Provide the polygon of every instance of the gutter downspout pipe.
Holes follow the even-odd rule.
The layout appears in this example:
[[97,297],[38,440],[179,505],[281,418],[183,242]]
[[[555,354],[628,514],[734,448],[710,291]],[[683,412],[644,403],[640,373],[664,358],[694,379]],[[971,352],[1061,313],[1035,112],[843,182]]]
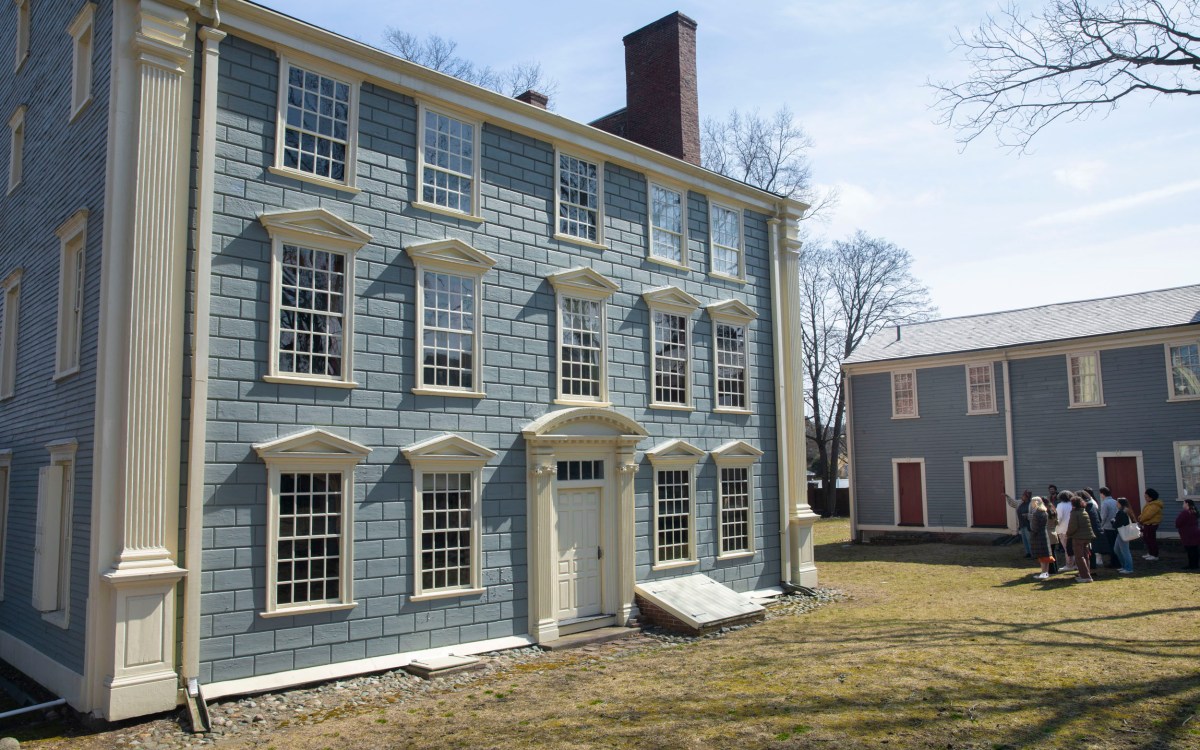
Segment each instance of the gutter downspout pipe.
[[780,287],[782,240],[780,229],[785,214],[781,209],[777,215],[769,220],[771,252],[771,303],[774,373],[776,402],[775,407],[775,417],[777,432],[777,483],[779,498],[779,525],[782,581],[786,587],[793,584],[791,573],[790,546],[791,500],[789,492],[788,472],[790,457],[790,449],[784,415],[787,403],[787,393],[784,375],[785,364],[782,355],[784,345],[780,307]]
[[[1015,460],[1013,422],[1008,352],[1005,352],[1002,362],[1002,372],[1004,383],[1005,417],[1006,443],[1007,457],[1005,477],[1007,494],[1013,497],[1018,497],[1015,482]],[[1009,508],[1007,516],[1010,524],[1020,525],[1013,509]],[[1015,532],[1017,529],[1010,525],[1009,529]]]

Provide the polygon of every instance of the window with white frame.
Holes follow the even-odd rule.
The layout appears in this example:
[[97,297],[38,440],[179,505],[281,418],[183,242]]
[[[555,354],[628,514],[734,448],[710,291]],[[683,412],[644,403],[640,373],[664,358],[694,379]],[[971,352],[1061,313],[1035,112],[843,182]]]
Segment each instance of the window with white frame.
[[743,441],[733,441],[720,446],[712,452],[718,471],[718,557],[734,557],[753,553],[755,549],[755,527],[753,507],[753,465],[762,454],[761,450]]
[[696,547],[695,498],[695,466],[705,453],[685,441],[674,439],[645,452],[654,468],[654,563],[656,567],[670,567],[693,564],[697,561]]
[[414,589],[411,600],[482,593],[481,553],[482,467],[497,453],[457,435],[444,435],[402,449],[413,468],[415,509]]
[[548,277],[556,292],[557,322],[557,369],[558,403],[608,403],[608,391],[607,299],[619,288],[615,283],[589,268],[584,267],[554,274]]
[[996,405],[994,375],[994,367],[992,362],[966,366],[966,373],[968,393],[968,414],[991,414],[996,412]]
[[32,607],[41,613],[45,620],[64,629],[68,626],[70,596],[71,549],[71,533],[74,490],[74,471],[77,442],[73,439],[48,444],[46,448],[50,455],[50,465],[41,467],[39,474],[38,499],[34,546]]
[[650,198],[650,258],[680,265],[687,266],[686,251],[684,196],[682,192],[651,182],[649,186]]
[[9,119],[10,137],[9,168],[8,193],[12,193],[22,181],[23,175],[23,161],[26,127],[25,122],[27,109],[26,105],[20,105]]
[[1200,398],[1200,343],[1194,342],[1166,345],[1169,377],[1170,399],[1177,400]]
[[56,233],[60,240],[59,299],[55,379],[64,377],[79,371],[83,316],[84,281],[87,210],[83,209],[77,212],[60,227]]
[[87,2],[67,29],[73,40],[73,69],[70,119],[74,119],[92,100],[92,64],[95,3]]
[[23,272],[19,269],[9,275],[0,286],[0,400],[14,396],[17,370],[17,355],[20,297],[20,284]]
[[696,299],[674,287],[661,287],[642,294],[649,307],[652,374],[650,408],[692,408],[691,367],[691,350],[692,316],[699,303]]
[[7,542],[9,483],[9,477],[11,469],[11,449],[0,450],[0,601],[4,600],[4,565]]
[[748,344],[749,324],[758,316],[753,310],[738,300],[727,300],[707,306],[713,326],[714,356],[713,368],[715,393],[714,410],[720,412],[746,413],[750,411],[750,378]]
[[710,218],[711,272],[718,275],[740,280],[744,277],[743,260],[743,242],[741,218],[738,210],[712,202],[710,210]]
[[1100,406],[1103,402],[1099,352],[1086,352],[1067,354],[1067,360],[1069,383],[1069,403],[1070,407],[1083,406]]
[[1174,443],[1176,469],[1178,485],[1179,501],[1189,498],[1200,501],[1200,440],[1195,441],[1180,441]]
[[30,34],[30,0],[14,0],[16,13],[15,36],[15,71],[19,71],[29,54]]
[[270,355],[266,379],[270,382],[299,382],[330,385],[353,386],[353,344],[354,260],[356,251],[371,238],[369,234],[324,209],[306,209],[261,215],[260,220],[272,238],[272,309]]
[[268,514],[267,587],[262,615],[267,617],[314,611],[355,607],[352,590],[354,483],[355,466],[367,457],[371,449],[323,430],[311,429],[298,434],[254,445],[255,450],[267,466]]
[[602,241],[601,227],[602,165],[560,151],[557,155],[556,233],[563,237],[580,239],[590,243],[598,243]]
[[477,211],[478,158],[479,128],[477,124],[422,106],[420,110],[422,139],[420,151],[421,187],[420,202],[471,215]]
[[355,172],[356,112],[357,84],[291,62],[284,57],[281,62],[276,167],[286,171],[352,186]]
[[416,267],[418,283],[418,330],[416,338],[418,368],[414,392],[424,395],[442,395],[476,397],[484,397],[481,379],[481,312],[482,278],[497,261],[460,240],[449,239],[408,246],[406,250]]
[[918,408],[916,378],[915,370],[891,372],[892,400],[892,418],[914,418],[918,416]]

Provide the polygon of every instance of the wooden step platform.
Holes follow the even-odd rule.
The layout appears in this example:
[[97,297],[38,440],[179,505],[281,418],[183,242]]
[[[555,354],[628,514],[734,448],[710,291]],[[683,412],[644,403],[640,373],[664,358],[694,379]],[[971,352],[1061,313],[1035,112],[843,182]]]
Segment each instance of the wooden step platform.
[[638,636],[641,632],[641,628],[629,627],[610,626],[564,636],[557,639],[539,644],[542,649],[549,651],[558,651],[585,647]]

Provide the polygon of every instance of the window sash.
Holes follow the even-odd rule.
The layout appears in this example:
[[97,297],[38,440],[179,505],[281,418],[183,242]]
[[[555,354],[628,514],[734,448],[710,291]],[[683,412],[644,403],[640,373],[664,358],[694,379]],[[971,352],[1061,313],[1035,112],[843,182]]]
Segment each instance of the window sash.
[[423,594],[474,588],[476,584],[476,472],[422,472],[420,476],[417,546],[416,550],[418,593]]
[[8,191],[11,193],[23,180],[23,162],[25,135],[25,111],[21,108],[10,121],[10,150]]
[[1100,387],[1098,354],[1081,354],[1079,355],[1070,355],[1070,377],[1071,399],[1072,405],[1100,404]]
[[692,469],[662,469],[656,471],[656,528],[655,549],[656,563],[684,562],[692,560],[692,493],[691,489]]
[[281,251],[277,292],[279,296],[276,365],[279,373],[342,380],[347,375],[345,365],[345,331],[348,312],[346,303],[353,304],[348,285],[349,257],[340,253],[284,243]]
[[17,370],[16,358],[19,329],[20,285],[14,285],[4,290],[3,299],[0,303],[0,360],[0,399],[8,398],[14,395]]
[[752,498],[749,467],[721,467],[719,470],[721,554],[727,554],[752,551],[754,535],[752,507]]
[[669,189],[656,184],[651,184],[651,246],[650,253],[651,257],[685,265],[683,232],[684,224],[683,197],[681,192]]
[[717,406],[721,408],[740,409],[748,409],[747,384],[746,326],[724,323],[716,323],[714,336],[716,344],[717,368]]
[[478,131],[476,125],[433,110],[423,109],[421,154],[422,164],[421,201],[469,214],[475,210],[474,192],[478,162],[476,147]]
[[275,501],[277,505],[274,565],[275,605],[279,609],[345,602],[347,582],[344,578],[344,561],[346,537],[346,503],[352,500],[344,496],[345,476],[341,471],[281,471]]
[[16,5],[17,20],[16,27],[15,62],[15,70],[19,70],[29,53],[30,25],[30,0],[17,0]]
[[559,234],[596,243],[600,241],[599,227],[601,176],[600,165],[561,152],[558,156],[558,209],[557,225]]
[[1194,343],[1169,346],[1169,356],[1172,397],[1193,397],[1200,396],[1200,344]]
[[561,398],[602,401],[604,397],[605,363],[604,328],[605,305],[603,301],[578,298],[563,295],[560,299],[559,311],[560,346],[559,353],[559,392]]
[[1191,441],[1175,443],[1175,459],[1179,475],[1181,496],[1180,501],[1186,498],[1200,499],[1200,441]]
[[350,180],[351,154],[350,144],[354,86],[350,83],[289,63],[285,79],[280,82],[281,91],[280,110],[282,143],[279,152],[279,162],[284,168],[347,184]]
[[690,404],[689,361],[689,317],[679,314],[656,310],[652,314],[654,362],[653,404],[686,405]]
[[422,292],[423,296],[421,342],[422,350],[420,379],[423,386],[469,390],[476,388],[476,350],[478,326],[476,278],[435,271],[422,271]]
[[742,241],[740,219],[738,212],[726,207],[714,204],[712,208],[711,229],[712,257],[712,272],[735,278],[741,278]]
[[994,369],[992,363],[968,366],[969,404],[969,413],[993,413],[996,409],[994,384],[993,379]]
[[910,371],[906,372],[893,372],[892,378],[893,416],[914,416],[916,412],[915,372]]

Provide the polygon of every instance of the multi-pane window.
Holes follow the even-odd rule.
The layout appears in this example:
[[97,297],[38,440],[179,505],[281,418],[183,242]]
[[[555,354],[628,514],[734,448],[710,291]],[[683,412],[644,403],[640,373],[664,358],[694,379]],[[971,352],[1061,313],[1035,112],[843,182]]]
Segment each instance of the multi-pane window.
[[560,397],[567,399],[602,400],[603,356],[603,319],[604,301],[584,299],[561,296],[560,301]]
[[448,589],[467,588],[472,586],[473,497],[474,487],[473,473],[468,472],[438,472],[422,474],[420,520],[420,566],[421,588],[424,593]]
[[15,70],[20,70],[29,53],[30,25],[30,0],[15,0],[16,11]]
[[344,518],[343,476],[341,472],[282,472],[279,481],[275,568],[275,603],[280,607],[340,602],[342,598],[342,543]]
[[687,405],[689,401],[688,371],[690,354],[688,340],[689,319],[684,315],[662,311],[653,311],[654,387],[653,402],[658,404]]
[[474,359],[476,323],[475,296],[476,279],[442,272],[425,271],[422,278],[423,294],[422,381],[425,386],[465,389],[470,390],[476,387],[474,380],[475,366]]
[[351,123],[353,86],[349,83],[284,62],[285,73],[280,107],[282,111],[281,144],[279,163],[284,168],[339,182],[348,182],[351,147]]
[[747,391],[746,326],[716,322],[714,326],[714,335],[716,347],[717,408],[743,410],[748,408]]
[[557,461],[557,481],[591,481],[604,479],[604,460],[568,460],[566,461]]
[[650,213],[651,223],[650,257],[678,264],[685,264],[685,257],[683,196],[681,192],[650,183]]
[[15,271],[0,286],[0,400],[14,396],[17,370],[16,362],[17,352],[21,271]]
[[600,223],[601,169],[599,165],[564,153],[558,153],[557,234],[578,238],[595,243],[600,241]]
[[1180,501],[1187,498],[1200,499],[1200,441],[1183,441],[1175,443],[1175,455],[1179,488]]
[[284,244],[280,266],[278,338],[278,372],[342,380],[345,373],[343,366],[345,301],[346,295],[346,256],[338,253]]
[[1068,354],[1068,369],[1070,388],[1070,406],[1083,406],[1098,405],[1102,404],[1100,365],[1098,352]]
[[994,381],[994,368],[991,362],[984,364],[967,366],[968,400],[968,413],[972,414],[987,413],[995,413],[996,407]]
[[661,563],[691,560],[692,531],[691,524],[692,515],[691,469],[657,470],[656,486],[656,562]]
[[750,484],[750,468],[740,467],[721,467],[719,471],[720,545],[721,554],[726,554],[751,551],[753,537]]
[[1200,397],[1200,344],[1194,343],[1168,346],[1168,357],[1170,373],[1171,398],[1187,398]]
[[740,216],[736,210],[717,204],[711,204],[711,269],[713,273],[739,279],[743,277],[742,264],[742,237]]
[[87,2],[67,30],[73,39],[72,108],[71,113],[72,120],[91,100],[92,88],[93,22],[95,7],[95,3]]
[[912,417],[918,416],[916,381],[915,371],[896,371],[891,374],[893,418]]
[[84,279],[87,211],[81,210],[72,216],[57,232],[60,242],[59,308],[58,313],[57,347],[55,378],[63,377],[78,371],[83,318]]
[[8,121],[10,131],[9,176],[7,191],[11,193],[21,183],[23,176],[23,156],[26,128],[25,121],[27,109],[26,105],[20,105]]
[[476,147],[477,125],[428,109],[422,109],[423,118],[422,171],[421,201],[469,214],[474,211],[474,192],[476,168]]

